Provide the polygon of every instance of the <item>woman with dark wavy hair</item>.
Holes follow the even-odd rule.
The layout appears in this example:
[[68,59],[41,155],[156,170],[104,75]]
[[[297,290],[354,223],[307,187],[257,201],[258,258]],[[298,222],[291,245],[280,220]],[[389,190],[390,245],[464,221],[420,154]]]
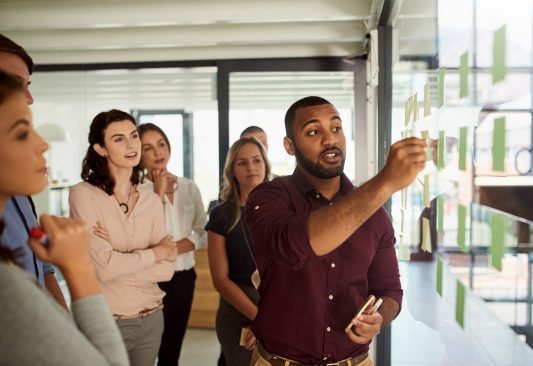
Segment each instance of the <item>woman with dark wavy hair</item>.
[[86,223],[93,228],[91,235],[91,257],[106,300],[122,334],[132,366],[153,366],[157,355],[163,330],[162,300],[165,294],[158,286],[157,282],[170,280],[174,272],[174,263],[177,256],[176,244],[167,233],[162,202],[156,194],[146,189],[137,189],[142,180],[142,170],[139,165],[141,154],[141,145],[134,118],[125,112],[114,109],[98,114],[92,121],[89,133],[89,145],[82,167],[82,182],[71,188],[69,198],[71,217]]

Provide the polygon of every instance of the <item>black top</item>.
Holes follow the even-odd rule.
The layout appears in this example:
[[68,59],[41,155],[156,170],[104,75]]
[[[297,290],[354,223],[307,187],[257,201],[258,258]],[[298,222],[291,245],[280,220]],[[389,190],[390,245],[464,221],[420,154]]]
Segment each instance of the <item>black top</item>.
[[[252,257],[251,250],[253,250],[253,244],[249,233],[243,224],[244,212],[244,208],[240,207],[241,213],[241,219],[232,230],[227,232],[232,223],[234,218],[233,207],[230,202],[223,202],[211,210],[208,223],[207,222],[205,229],[224,236],[226,240],[226,252],[228,259],[229,273],[229,277],[234,283],[250,286],[252,286],[251,277],[256,268]],[[248,240],[249,247],[248,248],[246,240]]]

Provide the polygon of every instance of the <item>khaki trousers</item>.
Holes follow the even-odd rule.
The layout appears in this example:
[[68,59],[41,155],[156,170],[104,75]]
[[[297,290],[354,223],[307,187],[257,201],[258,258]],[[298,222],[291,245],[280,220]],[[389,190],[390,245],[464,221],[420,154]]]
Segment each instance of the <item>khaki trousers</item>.
[[[258,347],[255,347],[253,351],[250,366],[274,366],[268,360],[263,357],[259,351]],[[366,359],[352,366],[373,366],[373,364],[369,356]],[[296,363],[296,364],[292,362],[286,361],[284,366],[291,366],[298,365],[298,363]],[[277,362],[282,362],[284,361],[277,360]]]

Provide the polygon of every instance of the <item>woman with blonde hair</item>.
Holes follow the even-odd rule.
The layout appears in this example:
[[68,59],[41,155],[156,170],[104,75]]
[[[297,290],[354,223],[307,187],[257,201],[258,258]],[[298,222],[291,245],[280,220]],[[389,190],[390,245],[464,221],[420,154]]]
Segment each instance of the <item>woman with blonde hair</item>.
[[248,195],[256,186],[269,179],[271,174],[270,165],[263,146],[256,138],[244,138],[238,140],[229,149],[224,170],[224,184],[221,193],[221,203],[213,209],[206,227],[208,231],[208,259],[214,286],[221,296],[216,318],[216,331],[227,366],[248,366],[251,359],[251,350],[257,341],[251,332],[245,332],[243,346],[240,346],[241,331],[248,326],[257,314],[258,292],[252,283],[251,277],[256,269],[250,236],[243,222],[243,211]]

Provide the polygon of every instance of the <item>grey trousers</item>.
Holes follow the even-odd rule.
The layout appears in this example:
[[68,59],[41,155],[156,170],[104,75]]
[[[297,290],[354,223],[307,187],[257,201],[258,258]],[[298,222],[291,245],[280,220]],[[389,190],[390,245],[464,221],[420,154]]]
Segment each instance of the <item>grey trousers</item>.
[[118,319],[116,322],[120,331],[127,350],[131,366],[154,366],[159,349],[164,326],[163,319],[163,313],[161,309],[157,309],[154,313],[143,318],[129,319]]
[[[234,308],[221,297],[218,310],[216,316],[216,331],[217,337],[222,347],[222,352],[224,356],[227,366],[249,366],[252,354],[252,352],[239,345],[241,331],[242,327],[246,327],[250,325],[251,321]],[[259,295],[256,289],[252,286],[248,286],[238,285],[253,303],[257,304],[259,300]]]

